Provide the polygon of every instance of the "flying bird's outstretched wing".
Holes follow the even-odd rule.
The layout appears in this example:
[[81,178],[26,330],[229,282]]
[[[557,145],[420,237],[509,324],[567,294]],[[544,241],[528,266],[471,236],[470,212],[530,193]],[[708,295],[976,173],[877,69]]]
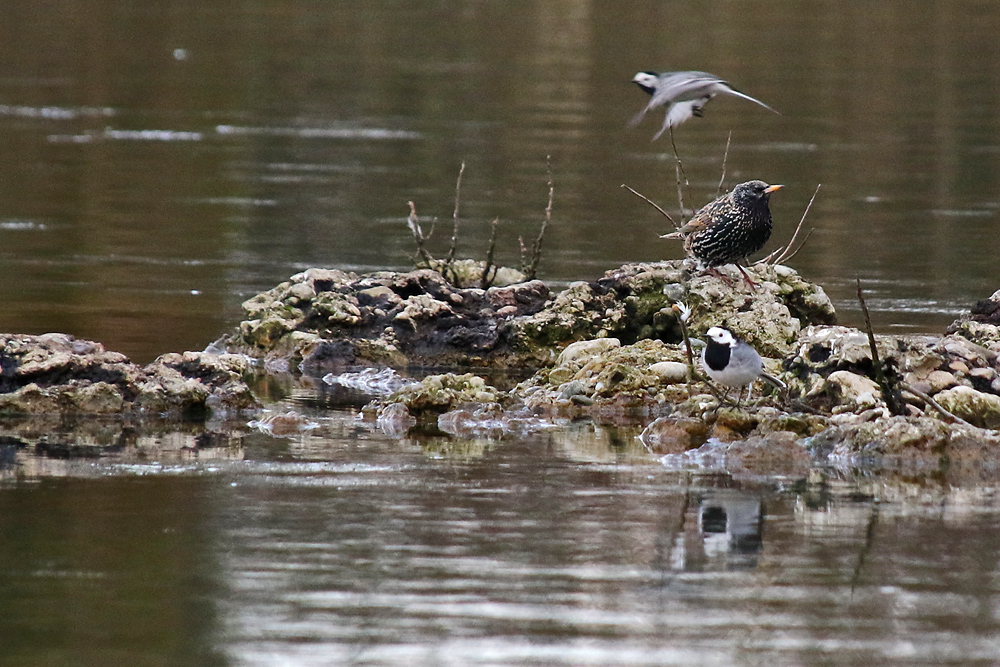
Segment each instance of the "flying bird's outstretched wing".
[[677,126],[695,115],[699,115],[705,104],[717,94],[726,93],[751,101],[777,114],[775,109],[755,98],[733,88],[729,83],[710,73],[695,71],[662,73],[658,75],[648,72],[639,72],[633,80],[651,95],[651,99],[643,109],[631,119],[630,125],[634,125],[641,121],[647,112],[661,106],[667,108],[663,126],[654,136],[654,140],[663,134],[667,129]]

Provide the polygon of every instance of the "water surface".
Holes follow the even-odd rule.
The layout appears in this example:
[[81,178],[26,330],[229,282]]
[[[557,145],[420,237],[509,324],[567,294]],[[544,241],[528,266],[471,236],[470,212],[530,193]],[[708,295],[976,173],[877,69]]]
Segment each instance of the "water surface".
[[556,191],[553,221],[545,241],[541,276],[554,282],[594,278],[624,262],[679,257],[681,249],[655,237],[670,227],[652,208],[620,187],[623,182],[676,209],[674,160],[667,138],[652,143],[657,113],[635,129],[625,124],[647,99],[629,80],[637,69],[693,68],[715,72],[782,111],[780,116],[738,99],[721,99],[677,131],[677,142],[690,182],[684,203],[698,206],[715,195],[730,130],[727,185],[756,177],[788,186],[773,201],[776,245],[788,240],[817,184],[823,184],[805,227],[816,230],[791,264],[830,291],[847,323],[857,323],[853,280],[864,279],[880,330],[939,331],[962,309],[997,289],[1000,70],[995,36],[1000,10],[994,3],[955,0],[929,3],[918,13],[904,0],[868,5],[781,0],[750,6],[730,0],[688,3],[641,1],[622,6],[578,0],[397,2],[143,3],[104,0],[94,3],[17,3],[5,13],[0,43],[0,260],[6,268],[0,329],[19,332],[61,331],[95,338],[144,362],[165,351],[202,348],[238,321],[240,301],[310,265],[365,270],[410,267],[415,248],[403,221],[411,199],[422,217],[441,220],[430,251],[446,253],[458,167],[464,163],[459,254],[484,257],[490,220],[500,218],[499,260],[519,264],[517,238],[534,239],[547,200],[547,155]]
[[[739,100],[719,99],[675,136],[689,181],[684,203],[697,206],[716,195],[730,130],[726,185],[756,177],[787,185],[772,201],[776,246],[787,240],[818,184],[822,185],[804,227],[815,230],[791,265],[830,291],[845,323],[858,324],[853,281],[863,279],[878,330],[940,332],[960,310],[997,289],[1000,66],[996,36],[1000,4],[967,0],[874,3],[709,0],[705,2],[526,0],[192,2],[8,2],[0,28],[0,331],[60,331],[101,341],[143,363],[166,351],[201,349],[238,322],[240,301],[302,269],[319,266],[359,271],[411,267],[414,246],[404,223],[409,200],[436,230],[429,249],[445,254],[462,162],[459,254],[483,258],[492,219],[500,218],[499,261],[518,264],[518,236],[530,244],[544,215],[550,170],[556,197],[539,273],[557,286],[631,262],[680,257],[681,250],[656,238],[671,227],[652,208],[620,187],[624,183],[676,210],[675,161],[667,139],[650,142],[660,120],[625,126],[647,99],[629,80],[638,69],[699,69],[715,72],[781,111],[780,116]],[[995,470],[887,473],[818,467],[802,479],[669,466],[641,447],[638,424],[563,424],[528,435],[470,439],[433,432],[394,438],[313,396],[292,402],[317,428],[277,438],[242,424],[212,431],[188,426],[146,434],[94,422],[80,439],[58,420],[0,438],[0,663],[7,665],[392,665],[988,665],[1000,655],[997,577],[1000,527]]]
[[0,489],[0,659],[10,665],[98,664],[385,665],[871,665],[994,664],[1000,648],[997,583],[1000,518],[995,481],[956,477],[915,483],[907,474],[873,478],[850,470],[816,469],[806,481],[665,466],[634,439],[636,429],[580,423],[517,439],[389,438],[349,413],[313,413],[317,429],[285,438],[247,434],[239,443],[180,456],[148,447],[145,454],[68,461],[40,476],[6,474]]

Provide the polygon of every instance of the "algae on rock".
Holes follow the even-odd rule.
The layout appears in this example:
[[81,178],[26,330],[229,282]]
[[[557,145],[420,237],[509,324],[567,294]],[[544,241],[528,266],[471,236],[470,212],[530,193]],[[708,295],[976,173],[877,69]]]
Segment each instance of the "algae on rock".
[[487,289],[453,286],[437,272],[426,268],[406,273],[378,272],[361,276],[345,272],[310,269],[243,303],[247,319],[221,343],[231,351],[262,357],[273,363],[319,371],[346,365],[378,363],[510,367],[551,365],[561,348],[575,341],[597,338],[617,338],[627,345],[650,338],[674,344],[683,338],[673,303],[687,300],[695,311],[689,326],[695,335],[723,322],[744,336],[766,356],[781,356],[791,347],[801,326],[835,321],[834,309],[822,289],[809,283],[788,267],[754,266],[749,269],[762,283],[757,291],[740,284],[732,286],[712,275],[692,276],[690,261],[667,262],[626,264],[591,282],[576,281],[555,295],[539,280],[494,286]]

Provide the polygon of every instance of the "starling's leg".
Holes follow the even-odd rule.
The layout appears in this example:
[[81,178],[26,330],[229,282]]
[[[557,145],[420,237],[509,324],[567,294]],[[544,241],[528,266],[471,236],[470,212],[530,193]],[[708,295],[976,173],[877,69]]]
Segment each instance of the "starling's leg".
[[760,284],[752,280],[747,273],[739,263],[734,263],[742,274],[748,284],[754,289],[759,288]]
[[729,278],[720,272],[714,267],[709,267],[707,270],[708,273],[717,277],[725,283],[729,288],[735,287],[735,283]]

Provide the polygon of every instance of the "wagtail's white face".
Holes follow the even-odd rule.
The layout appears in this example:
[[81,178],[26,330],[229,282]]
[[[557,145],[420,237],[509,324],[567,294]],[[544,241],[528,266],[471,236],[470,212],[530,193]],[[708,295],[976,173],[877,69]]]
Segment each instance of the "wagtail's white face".
[[727,345],[731,347],[735,347],[736,340],[729,330],[719,327],[711,327],[705,334],[715,343],[721,345]]
[[656,87],[658,79],[658,75],[652,72],[645,71],[639,72],[634,76],[633,81],[646,91],[652,94]]

